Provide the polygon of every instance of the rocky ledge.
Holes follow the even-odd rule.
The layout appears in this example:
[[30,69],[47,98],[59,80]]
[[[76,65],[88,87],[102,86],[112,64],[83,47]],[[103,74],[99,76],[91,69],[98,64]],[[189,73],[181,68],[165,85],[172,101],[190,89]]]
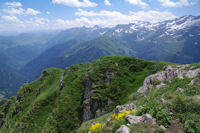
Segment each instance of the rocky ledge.
[[[168,66],[162,71],[152,75],[148,76],[144,81],[143,86],[142,86],[138,89],[138,93],[146,93],[147,91],[151,91],[153,88],[158,89],[162,88],[162,87],[166,86],[165,81],[170,82],[171,82],[172,79],[175,78],[183,79],[185,77],[190,78],[194,78],[200,75],[200,68],[195,69],[189,68],[189,65],[181,65],[177,66]],[[194,85],[199,80],[195,79],[191,81],[190,85]]]

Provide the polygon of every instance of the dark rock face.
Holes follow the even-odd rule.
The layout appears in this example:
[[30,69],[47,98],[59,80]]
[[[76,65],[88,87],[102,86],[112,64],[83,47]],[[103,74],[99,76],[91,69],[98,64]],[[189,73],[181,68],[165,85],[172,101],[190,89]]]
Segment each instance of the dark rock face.
[[14,116],[20,112],[21,108],[20,107],[16,107],[13,113],[12,112],[12,116]]
[[22,97],[23,96],[19,94],[18,96],[17,94],[17,101],[20,102]]
[[107,86],[112,82],[112,77],[116,77],[116,74],[113,72],[106,71],[106,73],[105,73],[107,78],[106,78],[105,82]]
[[4,116],[5,118],[7,114],[10,106],[10,101],[5,107],[3,113],[4,111]]
[[[83,83],[85,87],[84,95],[84,99],[85,99],[83,103],[83,119],[82,117],[83,121],[91,120],[90,119],[98,117],[102,115],[107,111],[105,110],[107,109],[103,108],[106,104],[105,103],[99,103],[99,101],[94,100],[91,98],[93,93],[93,87],[91,86],[95,85],[95,82],[92,81],[89,76],[89,74],[86,74],[84,78]],[[104,79],[99,79],[99,81],[95,81],[98,83],[103,83],[101,84],[105,83],[107,87],[109,85],[110,85],[111,81],[112,83],[112,78],[117,76],[116,75],[114,72],[105,71],[106,79],[102,80]],[[113,104],[111,103],[113,102],[109,99],[108,103],[107,104],[109,105]],[[100,107],[101,104],[103,107]]]
[[83,103],[83,121],[85,121],[89,120],[93,118],[91,107],[92,103],[91,96],[92,91],[91,90],[93,82],[91,81],[88,74],[86,74],[83,81],[85,88],[86,88],[84,92],[84,99],[85,99]]
[[61,74],[60,83],[60,90],[62,90],[64,86],[64,80],[65,72],[63,72],[62,76]]
[[37,91],[37,96],[40,95],[41,88],[40,87]]
[[7,103],[3,111],[3,114],[0,114],[0,127],[2,127],[4,123],[4,121],[7,116],[10,106],[11,103],[9,101],[8,104]]

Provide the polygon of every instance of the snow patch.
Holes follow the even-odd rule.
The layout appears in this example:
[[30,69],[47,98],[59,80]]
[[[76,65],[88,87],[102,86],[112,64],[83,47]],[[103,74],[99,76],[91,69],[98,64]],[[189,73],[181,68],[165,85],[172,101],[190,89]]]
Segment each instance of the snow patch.
[[123,29],[116,29],[115,32],[120,33],[121,33],[122,30],[123,32]]
[[101,32],[98,34],[103,35],[107,32]]

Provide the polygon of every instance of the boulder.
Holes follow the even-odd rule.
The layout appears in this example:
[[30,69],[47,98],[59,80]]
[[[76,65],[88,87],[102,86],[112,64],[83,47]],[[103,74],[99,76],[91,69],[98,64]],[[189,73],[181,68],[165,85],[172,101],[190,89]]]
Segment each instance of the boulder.
[[165,80],[169,82],[171,82],[173,78],[177,77],[181,79],[183,79],[185,75],[190,78],[196,77],[196,76],[200,75],[200,67],[199,69],[191,70],[187,70],[188,65],[181,65],[179,66],[168,66],[163,70],[165,71],[159,72],[157,73],[149,76],[145,78],[143,85],[143,86],[140,87],[137,92],[140,93],[144,94],[148,90],[152,91],[151,90],[153,89],[154,85],[156,89],[159,89],[166,85],[163,83]]
[[200,79],[196,78],[192,80],[189,85],[192,86],[199,82],[200,82]]
[[171,112],[170,111],[169,116],[173,116],[173,113]]
[[160,128],[165,131],[167,129],[162,125],[160,125]]
[[107,123],[109,123],[112,119],[109,117],[107,119]]
[[136,116],[130,115],[126,115],[125,119],[131,124],[135,124],[141,122],[145,121],[144,120],[142,116]]
[[163,87],[167,85],[163,83],[158,84],[160,85],[156,85],[156,89],[158,89],[158,90]]
[[164,72],[165,72],[166,80],[170,81],[175,77],[181,78],[182,80],[184,73],[185,75],[185,71],[186,65],[181,65],[183,66],[178,66],[174,67],[170,66],[167,67]]
[[190,70],[186,73],[186,77],[191,78],[198,77],[196,76],[200,75],[200,68],[197,69],[191,70]]
[[133,104],[126,104],[124,105],[119,105],[113,110],[114,114],[122,113],[124,110],[128,111],[132,109],[136,109],[136,106]]
[[118,129],[117,130],[115,133],[130,133],[131,130],[127,127],[127,126],[123,125]]
[[163,98],[162,97],[159,101],[162,103],[167,103],[167,101]]
[[142,115],[144,122],[144,123],[151,124],[156,124],[156,119],[154,118],[149,114],[145,114],[143,115]]
[[183,93],[184,91],[184,89],[180,88],[179,87],[176,91],[176,92]]
[[94,114],[96,114],[95,117],[96,118],[104,114],[105,113],[105,109],[97,109],[96,113]]
[[148,89],[146,86],[143,86],[139,88],[137,92],[142,94],[146,92]]

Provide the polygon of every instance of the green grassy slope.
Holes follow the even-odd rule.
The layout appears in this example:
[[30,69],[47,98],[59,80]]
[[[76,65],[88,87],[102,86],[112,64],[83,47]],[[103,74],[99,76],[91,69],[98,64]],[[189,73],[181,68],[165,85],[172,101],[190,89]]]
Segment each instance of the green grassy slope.
[[[157,125],[148,124],[142,123],[134,124],[130,124],[127,126],[131,129],[131,133],[165,133],[163,132],[170,133],[177,133],[175,132],[182,133],[184,132],[189,133],[199,133],[200,131],[200,83],[199,81],[192,86],[189,85],[194,78],[187,78],[185,77],[182,79],[175,78],[170,82],[165,81],[166,86],[158,90],[154,89],[151,91],[146,93],[145,96],[138,93],[134,92],[130,95],[127,103],[133,103],[137,106],[139,111],[134,115],[139,116],[147,113],[152,115],[157,120]],[[78,129],[78,133],[84,133],[88,132],[93,122],[94,123],[98,123],[105,124],[104,127],[96,131],[102,133],[114,133],[122,125],[126,125],[129,123],[124,118],[120,120],[112,119],[107,123],[107,119],[112,117],[113,111],[98,118],[82,123],[81,127]],[[200,63],[189,65],[190,69],[195,69],[200,67]],[[166,128],[166,132],[160,128],[160,125],[164,125]],[[177,92],[177,88],[181,88],[185,91],[181,92]],[[200,76],[196,77],[200,80]]]
[[31,81],[39,77],[40,73],[45,69],[52,67],[60,68],[64,68],[72,65],[81,63],[88,62],[95,60],[101,57],[102,56],[117,55],[128,56],[134,56],[135,52],[127,47],[123,44],[117,39],[114,39],[106,37],[102,37],[88,41],[82,42],[80,43],[79,41],[75,40],[68,41],[67,43],[62,43],[64,44],[57,45],[49,49],[41,55],[27,64],[26,65],[21,71],[21,73],[27,77]]
[[[44,71],[39,79],[29,84],[26,84],[22,86],[16,97],[12,97],[7,103],[0,107],[0,120],[1,126],[0,131],[5,132],[14,133],[22,131],[31,133],[46,132],[44,133],[61,132],[76,132],[81,125],[83,118],[83,112],[84,92],[86,88],[84,81],[85,76],[88,75],[91,82],[92,82],[91,95],[92,102],[97,102],[100,109],[105,109],[105,113],[111,111],[116,105],[123,104],[129,101],[129,95],[137,91],[138,87],[142,85],[144,78],[149,75],[161,70],[167,63],[151,62],[138,59],[132,57],[114,56],[107,57],[103,57],[91,63],[85,63],[72,66],[63,70],[59,69],[48,69]],[[64,72],[63,82],[64,81],[62,88],[60,86],[60,80]],[[108,105],[108,100],[112,100],[112,103]],[[95,109],[92,114],[95,118]],[[108,83],[105,81],[109,78],[110,82]],[[107,75],[111,73],[116,76]]]

